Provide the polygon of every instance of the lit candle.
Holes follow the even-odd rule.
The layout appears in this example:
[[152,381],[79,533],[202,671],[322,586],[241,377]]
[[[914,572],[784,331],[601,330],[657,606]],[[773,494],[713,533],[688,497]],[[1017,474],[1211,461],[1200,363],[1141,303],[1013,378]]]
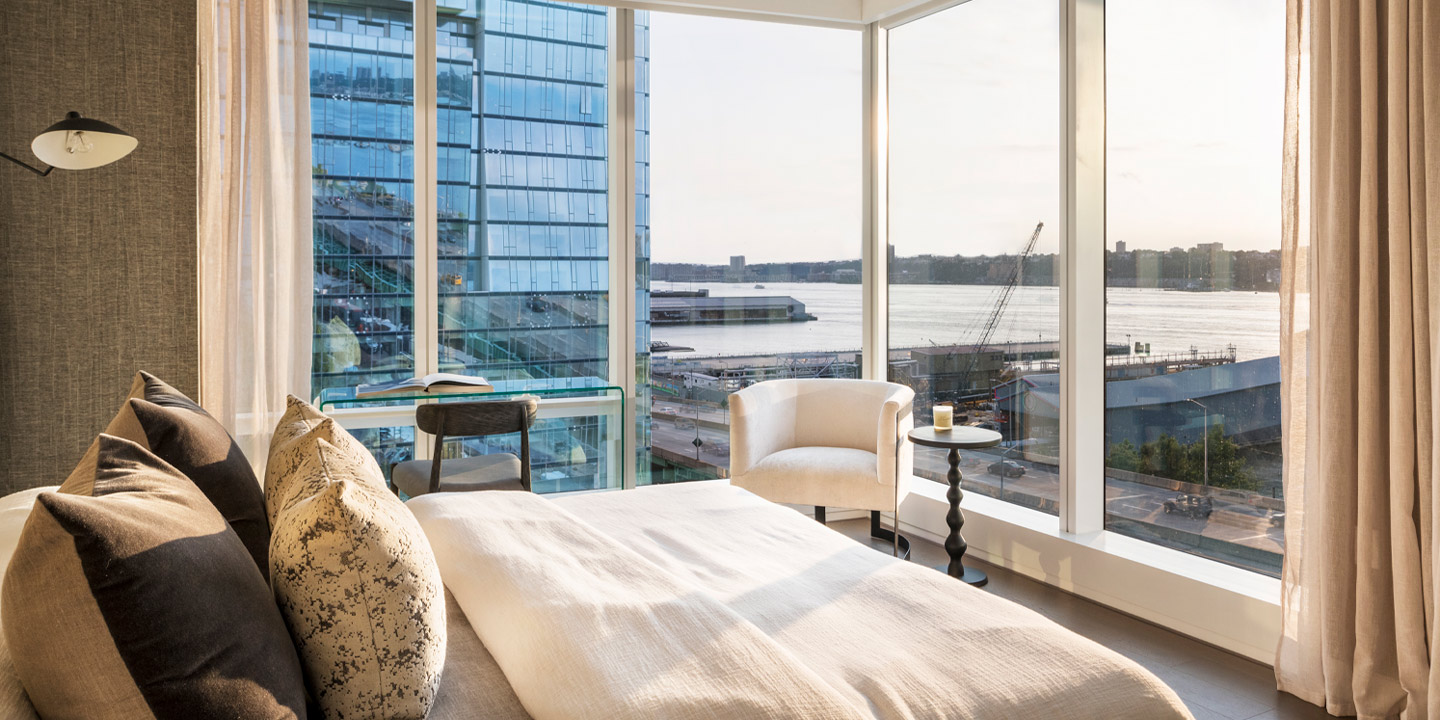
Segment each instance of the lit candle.
[[936,430],[950,430],[953,426],[953,407],[949,405],[937,405],[933,409],[934,423]]

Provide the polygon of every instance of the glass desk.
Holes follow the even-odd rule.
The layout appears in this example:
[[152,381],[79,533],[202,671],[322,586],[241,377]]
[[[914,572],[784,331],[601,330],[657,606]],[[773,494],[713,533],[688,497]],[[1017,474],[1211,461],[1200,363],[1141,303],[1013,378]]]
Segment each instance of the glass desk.
[[[540,397],[542,405],[546,399],[597,397],[618,399],[618,416],[614,415],[614,405],[609,408],[597,407],[594,416],[611,416],[619,419],[615,422],[606,422],[607,426],[620,428],[618,433],[609,436],[619,442],[610,449],[623,453],[629,429],[625,420],[627,396],[624,388],[608,384],[604,379],[591,377],[573,378],[508,380],[493,381],[494,389],[489,392],[468,391],[435,393],[418,392],[390,394],[357,399],[354,387],[328,388],[321,391],[314,404],[323,412],[356,408],[382,409],[395,408],[400,411],[421,401],[446,402],[473,401],[529,395]],[[614,474],[611,483],[621,481],[623,463],[619,462],[620,456],[616,454],[611,462],[616,463],[606,475]]]
[[503,380],[493,382],[493,390],[484,392],[470,391],[431,393],[423,392],[388,394],[357,399],[355,387],[329,388],[323,389],[317,399],[317,407],[323,412],[329,409],[421,401],[440,401],[473,400],[491,397],[511,397],[528,394],[542,397],[556,397],[613,394],[618,396],[622,418],[625,410],[626,395],[624,387],[609,385],[600,378],[581,377],[545,379]]

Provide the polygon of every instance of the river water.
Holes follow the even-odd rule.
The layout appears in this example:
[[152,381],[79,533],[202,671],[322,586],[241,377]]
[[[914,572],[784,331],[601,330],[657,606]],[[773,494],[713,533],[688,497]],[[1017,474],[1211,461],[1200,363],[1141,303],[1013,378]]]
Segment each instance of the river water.
[[[1279,298],[1277,293],[1235,292],[1195,293],[1154,289],[1110,288],[1107,294],[1107,341],[1117,343],[1136,342],[1149,343],[1152,354],[1191,352],[1224,352],[1232,344],[1240,361],[1279,354]],[[755,289],[752,284],[655,282],[653,290],[709,289],[711,296],[792,296],[819,319],[802,323],[730,325],[666,326],[652,327],[652,340],[696,348],[696,352],[671,356],[769,354],[788,352],[857,350],[862,346],[861,285],[816,283],[767,283],[763,289]],[[890,347],[975,343],[1001,292],[998,286],[950,285],[893,285],[890,289]],[[990,342],[995,343],[1059,339],[1059,290],[1053,287],[1018,287],[1013,294]]]

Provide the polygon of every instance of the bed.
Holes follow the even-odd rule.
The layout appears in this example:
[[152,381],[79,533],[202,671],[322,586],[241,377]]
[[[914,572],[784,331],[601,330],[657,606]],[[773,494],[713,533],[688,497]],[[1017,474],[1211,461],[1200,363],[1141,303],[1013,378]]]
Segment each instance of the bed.
[[435,552],[447,590],[450,642],[444,679],[431,717],[562,718],[586,717],[1101,718],[1154,720],[1191,717],[1172,690],[1137,664],[1018,605],[927,568],[870,549],[793,511],[719,481],[550,497],[521,493],[440,494],[409,501]]

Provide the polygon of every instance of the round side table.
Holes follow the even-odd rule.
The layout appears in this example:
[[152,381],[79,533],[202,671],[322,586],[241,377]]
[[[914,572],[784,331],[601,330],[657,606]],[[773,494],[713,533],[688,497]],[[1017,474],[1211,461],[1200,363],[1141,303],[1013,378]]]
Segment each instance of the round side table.
[[973,586],[982,586],[988,582],[988,577],[980,570],[964,567],[962,560],[968,546],[961,534],[964,518],[959,506],[963,495],[960,486],[962,479],[959,450],[980,449],[999,445],[1002,436],[996,431],[966,426],[958,426],[948,430],[937,430],[933,425],[912,429],[908,434],[909,440],[917,445],[947,449],[949,469],[947,474],[949,510],[946,517],[949,532],[944,546],[951,559],[945,569],[948,574]]

